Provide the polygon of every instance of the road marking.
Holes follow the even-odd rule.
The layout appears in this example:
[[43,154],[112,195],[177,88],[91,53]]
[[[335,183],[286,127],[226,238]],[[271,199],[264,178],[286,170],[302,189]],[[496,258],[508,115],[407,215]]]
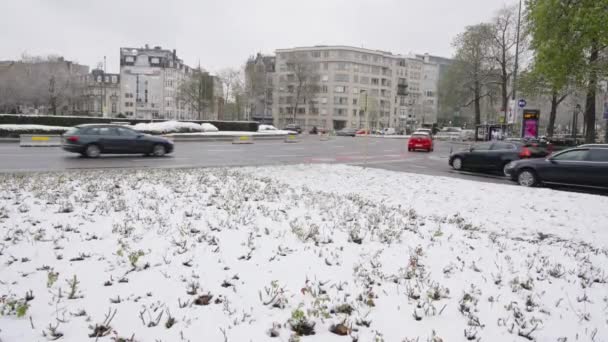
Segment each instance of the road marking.
[[362,154],[362,152],[358,151],[355,151],[351,152],[344,152],[336,156],[339,156],[337,157],[344,156],[355,155]]
[[387,149],[383,150],[383,152],[390,152],[399,151],[396,149]]
[[340,145],[334,146],[330,145],[330,147],[335,148],[345,148],[345,146]]
[[283,154],[285,155],[269,155],[266,157],[275,158],[292,157],[304,157],[308,155],[287,154]]
[[213,150],[206,150],[206,152],[242,152],[245,150],[241,149],[217,149]]
[[281,148],[281,150],[289,151],[290,150],[303,150],[306,148],[302,147],[283,147],[285,148]]

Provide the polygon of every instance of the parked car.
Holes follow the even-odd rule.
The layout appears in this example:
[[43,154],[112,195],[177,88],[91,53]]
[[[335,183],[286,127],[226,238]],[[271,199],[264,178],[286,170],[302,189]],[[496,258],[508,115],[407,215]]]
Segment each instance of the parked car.
[[420,133],[415,133],[411,135],[408,141],[408,151],[424,150],[431,153],[434,149],[434,143],[433,139],[431,135],[425,132],[418,132]]
[[98,157],[102,154],[138,154],[138,153],[160,157],[166,154],[173,152],[174,148],[173,142],[163,137],[147,135],[126,127],[120,125],[98,124],[78,125],[62,135],[62,148],[66,151],[80,154],[87,157],[94,158]]
[[429,128],[419,128],[412,134],[422,133],[426,133],[430,135],[431,136],[433,136],[433,130]]
[[365,135],[369,133],[369,130],[364,129],[360,129],[356,131],[356,135]]
[[445,127],[435,135],[435,138],[439,140],[462,140],[464,139],[464,135],[461,128],[459,127]]
[[353,128],[344,128],[342,129],[337,131],[336,134],[338,136],[348,136],[355,137],[356,135],[357,130]]
[[556,153],[547,158],[515,161],[507,165],[504,172],[514,181],[523,186],[530,187],[542,184],[571,186],[603,189],[608,191],[608,144],[593,144],[589,145],[584,145]]
[[382,134],[385,135],[395,135],[396,133],[396,132],[395,128],[389,127],[390,128],[385,128],[382,130]]
[[302,129],[299,125],[293,124],[289,124],[285,126],[284,130],[290,131],[294,131],[300,134],[302,133]]
[[491,171],[500,171],[506,174],[506,167],[510,162],[521,159],[530,158],[545,158],[549,153],[547,150],[537,146],[532,146],[521,142],[513,141],[489,141],[475,144],[466,150],[454,153],[449,157],[449,165],[456,170]]

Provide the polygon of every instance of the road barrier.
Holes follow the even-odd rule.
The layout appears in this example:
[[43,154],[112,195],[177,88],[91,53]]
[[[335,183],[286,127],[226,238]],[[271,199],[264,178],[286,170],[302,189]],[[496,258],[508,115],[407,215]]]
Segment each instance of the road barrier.
[[20,137],[20,147],[54,147],[61,146],[61,135],[37,135],[22,134]]
[[287,135],[284,141],[284,142],[289,143],[296,143],[300,142],[297,135],[292,134],[288,134],[290,135]]
[[234,144],[252,144],[254,143],[253,138],[253,136],[252,136],[242,135],[244,136],[239,136],[234,138],[232,142]]

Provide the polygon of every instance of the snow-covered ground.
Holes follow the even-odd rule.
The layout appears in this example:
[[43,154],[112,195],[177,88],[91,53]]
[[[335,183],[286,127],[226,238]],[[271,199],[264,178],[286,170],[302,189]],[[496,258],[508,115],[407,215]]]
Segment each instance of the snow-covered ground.
[[172,133],[183,132],[216,132],[219,130],[214,125],[207,123],[200,124],[188,122],[168,121],[164,121],[166,122],[139,123],[131,127],[136,130],[158,134]]
[[608,212],[607,197],[475,182],[338,165],[302,165],[294,166],[230,169],[126,170],[0,175],[0,341],[46,341],[60,336],[65,341],[117,341],[450,341],[471,340],[494,341],[607,341],[608,331]]
[[176,137],[183,136],[256,136],[279,135],[284,135],[295,134],[295,132],[286,131],[280,130],[268,130],[264,131],[253,132],[247,131],[225,131],[211,132],[189,133],[176,133],[166,134],[170,137],[172,136]]
[[39,125],[32,125],[12,124],[0,124],[0,130],[17,131],[31,131],[35,130],[40,131],[62,131],[60,130],[66,131],[70,129],[70,127],[55,126]]

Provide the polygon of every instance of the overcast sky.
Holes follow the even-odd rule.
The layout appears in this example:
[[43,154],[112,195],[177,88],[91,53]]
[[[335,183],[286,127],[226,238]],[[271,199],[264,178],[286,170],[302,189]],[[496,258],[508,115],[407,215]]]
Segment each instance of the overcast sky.
[[168,49],[177,49],[178,56],[191,66],[196,66],[199,61],[204,68],[213,71],[226,67],[240,67],[249,56],[258,52],[271,53],[278,48],[318,45],[346,45],[385,50],[399,54],[427,52],[431,54],[448,57],[452,55],[451,40],[466,26],[490,20],[495,12],[506,4],[514,4],[514,0],[247,0],[19,0],[0,0],[0,45],[0,60],[17,59],[25,52],[35,55],[57,54],[93,67],[107,55],[108,72],[118,72],[119,47],[140,47],[147,43],[151,46],[159,45]]

